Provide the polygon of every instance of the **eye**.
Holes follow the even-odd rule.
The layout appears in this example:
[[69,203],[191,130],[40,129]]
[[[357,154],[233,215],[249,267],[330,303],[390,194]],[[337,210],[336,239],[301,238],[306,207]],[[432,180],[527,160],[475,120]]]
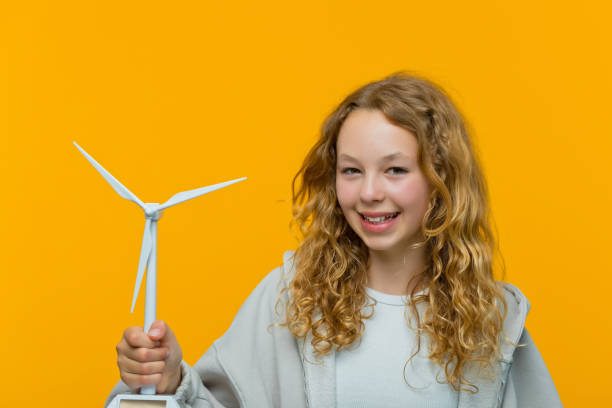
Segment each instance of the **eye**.
[[341,173],[344,174],[350,175],[359,172],[359,170],[355,168],[343,168],[342,170],[341,168]]
[[404,174],[408,172],[407,169],[406,169],[399,167],[392,167],[388,169],[388,171],[395,175]]

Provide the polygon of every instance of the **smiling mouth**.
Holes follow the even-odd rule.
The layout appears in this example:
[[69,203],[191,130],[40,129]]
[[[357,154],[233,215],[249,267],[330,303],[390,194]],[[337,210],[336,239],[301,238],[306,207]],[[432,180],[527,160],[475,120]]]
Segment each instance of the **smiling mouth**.
[[367,221],[369,223],[375,224],[379,224],[384,223],[392,219],[397,217],[400,213],[401,212],[394,212],[384,216],[370,217],[366,216],[363,214],[359,213],[359,214],[363,220]]

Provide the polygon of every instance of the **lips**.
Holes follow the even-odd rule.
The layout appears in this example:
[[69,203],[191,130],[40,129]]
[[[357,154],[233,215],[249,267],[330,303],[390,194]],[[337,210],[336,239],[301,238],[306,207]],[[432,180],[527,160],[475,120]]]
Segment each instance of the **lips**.
[[395,224],[399,216],[400,212],[366,212],[362,213],[359,213],[362,227],[366,230],[372,232],[382,232],[392,228]]

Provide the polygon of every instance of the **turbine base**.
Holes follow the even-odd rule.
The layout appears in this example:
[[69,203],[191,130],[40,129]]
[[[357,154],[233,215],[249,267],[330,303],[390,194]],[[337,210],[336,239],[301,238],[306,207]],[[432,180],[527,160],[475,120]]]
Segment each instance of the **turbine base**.
[[153,395],[131,394],[120,394],[115,396],[107,408],[181,408],[173,395]]

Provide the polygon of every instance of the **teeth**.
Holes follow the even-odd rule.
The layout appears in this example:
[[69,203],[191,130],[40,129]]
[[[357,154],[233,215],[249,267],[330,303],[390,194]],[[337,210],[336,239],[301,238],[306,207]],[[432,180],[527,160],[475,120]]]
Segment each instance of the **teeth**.
[[396,217],[398,213],[395,213],[388,216],[385,216],[372,218],[362,215],[362,217],[366,220],[371,223],[381,223],[389,220]]

